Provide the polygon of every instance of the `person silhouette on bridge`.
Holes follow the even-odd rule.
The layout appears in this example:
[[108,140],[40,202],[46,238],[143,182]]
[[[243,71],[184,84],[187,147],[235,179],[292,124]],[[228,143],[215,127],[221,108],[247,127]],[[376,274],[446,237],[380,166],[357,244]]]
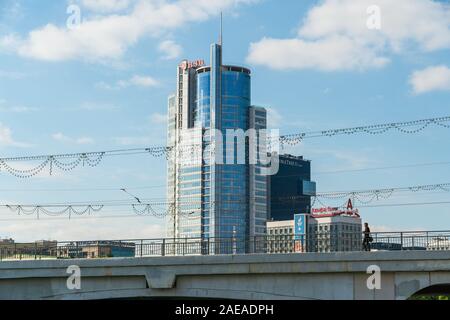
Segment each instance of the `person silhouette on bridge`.
[[364,251],[371,251],[371,247],[370,244],[373,240],[371,236],[370,235],[370,229],[368,223],[364,223],[364,232],[363,247]]

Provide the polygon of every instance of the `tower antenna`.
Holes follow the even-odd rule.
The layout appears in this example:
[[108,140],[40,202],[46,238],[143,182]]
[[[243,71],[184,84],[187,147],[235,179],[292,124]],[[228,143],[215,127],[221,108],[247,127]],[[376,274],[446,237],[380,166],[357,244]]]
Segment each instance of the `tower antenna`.
[[223,14],[221,10],[220,15],[220,28],[219,41],[219,45],[222,46],[223,44]]

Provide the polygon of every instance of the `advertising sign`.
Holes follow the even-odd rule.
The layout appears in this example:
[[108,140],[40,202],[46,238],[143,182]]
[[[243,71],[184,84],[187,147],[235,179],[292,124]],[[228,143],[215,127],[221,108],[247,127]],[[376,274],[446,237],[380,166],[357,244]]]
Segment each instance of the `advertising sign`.
[[307,223],[307,215],[305,214],[295,214],[294,217],[294,252],[305,252],[304,247],[305,249],[305,242]]
[[306,214],[295,214],[294,217],[294,236],[296,240],[301,238],[300,237],[300,236],[304,236],[306,233]]

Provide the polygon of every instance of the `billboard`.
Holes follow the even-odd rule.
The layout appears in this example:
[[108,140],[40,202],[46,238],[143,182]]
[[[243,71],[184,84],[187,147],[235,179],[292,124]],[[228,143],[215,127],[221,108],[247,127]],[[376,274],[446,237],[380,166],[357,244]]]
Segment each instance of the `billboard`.
[[295,214],[294,217],[294,236],[296,240],[305,235],[306,233],[306,214]]
[[305,242],[307,227],[307,215],[305,214],[295,214],[294,217],[294,252],[305,252]]

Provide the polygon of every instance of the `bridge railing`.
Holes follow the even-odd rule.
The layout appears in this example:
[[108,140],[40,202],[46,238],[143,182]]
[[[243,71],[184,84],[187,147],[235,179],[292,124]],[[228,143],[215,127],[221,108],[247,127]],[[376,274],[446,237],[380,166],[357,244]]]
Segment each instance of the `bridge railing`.
[[[257,236],[244,239],[232,238],[179,238],[84,241],[66,241],[58,242],[54,241],[29,243],[0,243],[0,261],[15,260],[73,259],[129,257],[187,256],[192,255],[251,254],[267,253],[272,254],[316,252],[329,252],[360,251],[364,250],[363,241],[364,235],[359,232],[318,232],[302,236],[295,236],[290,234]],[[450,250],[450,231],[424,231],[422,232],[374,232],[370,234],[372,240],[369,244],[371,250],[386,250],[390,251],[413,250]]]

